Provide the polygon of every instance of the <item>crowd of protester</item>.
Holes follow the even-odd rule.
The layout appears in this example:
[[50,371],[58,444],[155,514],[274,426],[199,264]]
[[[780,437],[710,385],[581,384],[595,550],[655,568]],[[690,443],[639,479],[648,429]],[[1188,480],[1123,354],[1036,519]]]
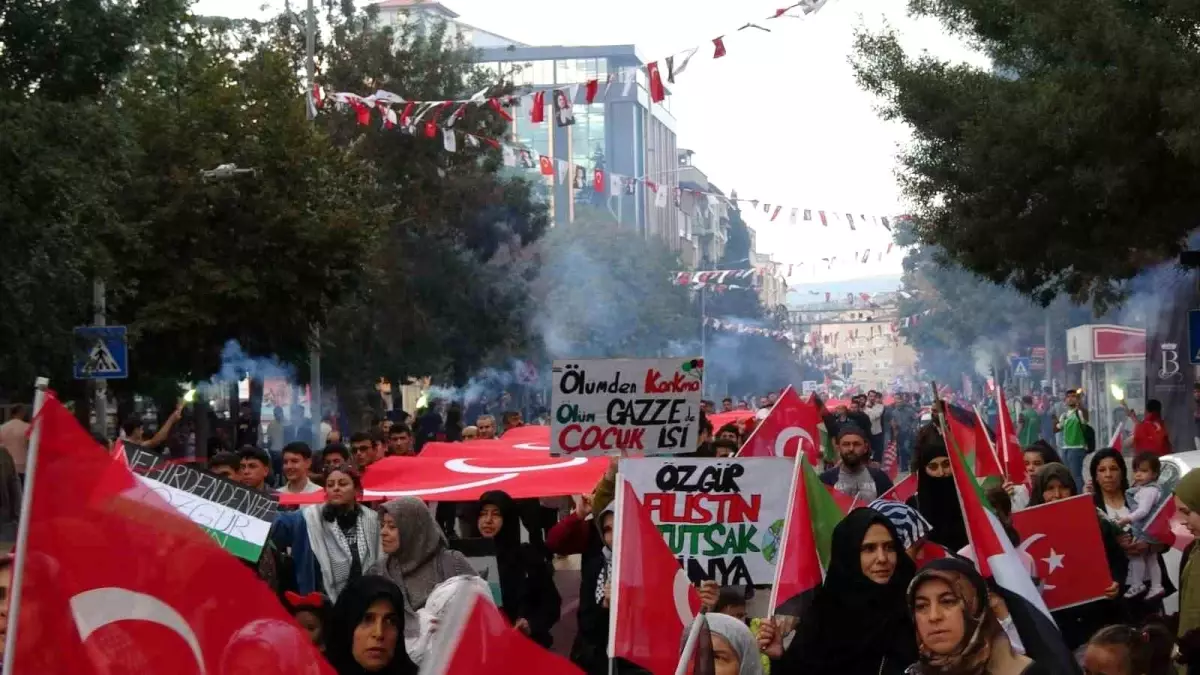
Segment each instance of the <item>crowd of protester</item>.
[[[1023,436],[1026,481],[987,490],[987,498],[1015,545],[1021,540],[1011,521],[1012,512],[1090,491],[1096,510],[1112,584],[1104,599],[1054,612],[1057,635],[1020,635],[992,583],[976,570],[939,425],[922,418],[919,397],[901,394],[886,406],[880,393],[871,392],[841,408],[821,411],[836,454],[820,477],[829,487],[870,506],[854,509],[835,527],[824,581],[795,617],[751,615],[753,589],[700,583],[719,675],[919,673],[1029,675],[1060,672],[1035,660],[1037,641],[1059,641],[1076,655],[1083,672],[1093,675],[1165,675],[1169,672],[1200,672],[1200,567],[1188,549],[1179,568],[1179,613],[1166,617],[1162,600],[1175,592],[1162,555],[1165,549],[1144,532],[1148,505],[1157,501],[1160,452],[1140,451],[1128,458],[1112,448],[1093,451],[1077,472],[1071,458],[1043,437]],[[613,501],[619,463],[614,459],[593,492],[567,500],[519,500],[501,491],[488,492],[475,502],[431,506],[412,496],[373,506],[362,503],[362,475],[384,457],[416,455],[426,442],[489,439],[523,423],[521,414],[481,415],[465,426],[460,412],[429,410],[408,424],[384,419],[344,440],[331,424],[320,450],[269,428],[264,442],[248,443],[235,453],[220,449],[208,458],[208,469],[255,490],[300,493],[324,491],[324,502],[279,513],[262,558],[254,567],[340,674],[414,673],[427,657],[451,599],[465,588],[499,589],[499,606],[512,625],[538,644],[564,653],[587,674],[647,672],[635,664],[607,658],[612,593]],[[694,457],[732,456],[753,430],[755,418],[715,429],[704,414]],[[893,483],[879,467],[885,441],[905,447],[904,465],[916,473],[917,493],[905,503],[880,500]],[[1179,513],[1192,534],[1200,533],[1200,471],[1187,474],[1173,490]],[[555,582],[557,566],[578,555],[578,607],[567,617]],[[458,539],[488,540],[499,578],[485,579],[455,544]],[[755,401],[705,403],[708,412],[770,408],[774,393]],[[920,548],[930,541],[958,554],[917,567]],[[572,644],[554,644],[554,627],[565,620],[576,624]],[[148,439],[138,424],[125,429],[125,438],[153,446],[169,425]],[[0,560],[0,581],[8,563]]]

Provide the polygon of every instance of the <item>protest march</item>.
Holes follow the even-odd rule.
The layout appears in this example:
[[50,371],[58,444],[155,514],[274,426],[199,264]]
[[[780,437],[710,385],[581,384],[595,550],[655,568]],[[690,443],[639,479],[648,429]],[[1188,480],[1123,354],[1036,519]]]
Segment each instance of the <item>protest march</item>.
[[0,540],[0,675],[1200,675],[1200,44],[1200,0],[790,0],[770,3],[669,0],[7,0],[0,2]]

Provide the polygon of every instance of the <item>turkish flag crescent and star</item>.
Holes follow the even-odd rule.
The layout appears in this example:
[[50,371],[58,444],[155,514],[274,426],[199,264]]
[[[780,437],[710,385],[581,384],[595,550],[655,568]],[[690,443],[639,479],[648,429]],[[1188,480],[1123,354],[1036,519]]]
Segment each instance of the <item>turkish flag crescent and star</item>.
[[801,449],[814,466],[820,460],[820,433],[818,425],[821,421],[820,415],[815,406],[800,399],[793,388],[789,385],[763,420],[755,428],[739,451],[738,457],[771,457],[778,456],[795,457]]
[[13,673],[95,675],[252,673],[256,675],[335,675],[271,591],[243,563],[219,547],[207,533],[183,517],[99,446],[52,394],[48,394],[34,423],[40,434],[26,554],[16,564],[24,564],[18,623]]
[[649,670],[654,675],[672,675],[678,663],[681,643],[685,629],[690,626],[700,607],[698,594],[629,484],[618,476],[615,507],[614,551],[612,569],[608,654],[610,658],[623,658]]
[[1102,598],[1112,581],[1108,565],[1094,563],[1106,559],[1095,508],[1091,495],[1081,495],[1029,508],[1013,513],[1013,525],[1023,538],[1018,550],[1024,550],[1035,560],[1039,579],[1043,582],[1042,595],[1049,609],[1056,610]]
[[584,675],[578,667],[563,657],[544,648],[513,627],[495,605],[477,589],[472,588],[459,593],[452,601],[445,622],[438,635],[432,652],[428,657],[424,675],[465,675],[517,673],[524,675]]
[[[373,464],[364,476],[365,500],[376,500],[407,496],[417,496],[428,501],[473,501],[489,490],[502,489],[515,498],[531,498],[583,494],[591,491],[607,469],[608,457],[550,457],[549,452],[549,426],[527,425],[505,433],[502,438],[449,443],[431,442],[425,445],[419,457],[389,457]],[[279,494],[280,505],[318,504],[324,502],[324,491],[306,494]]]

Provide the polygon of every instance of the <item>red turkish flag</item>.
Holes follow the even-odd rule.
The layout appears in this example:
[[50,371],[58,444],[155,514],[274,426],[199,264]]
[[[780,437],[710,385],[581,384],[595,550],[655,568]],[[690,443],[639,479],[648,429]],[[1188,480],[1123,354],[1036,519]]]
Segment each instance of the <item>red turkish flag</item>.
[[[251,672],[261,675],[334,675],[306,634],[289,616],[273,593],[243,563],[220,548],[206,532],[181,516],[93,440],[51,393],[34,422],[40,430],[40,443],[26,554],[15,563],[23,568],[19,617],[12,673],[111,675],[155,672],[177,674]],[[196,583],[201,579],[220,579],[218,584]]]
[[918,569],[922,567],[928,562],[942,558],[951,557],[951,553],[944,547],[936,543],[932,542],[926,541],[917,552],[914,561]]
[[1039,578],[1043,584],[1042,596],[1049,609],[1056,610],[1102,598],[1113,581],[1107,564],[1095,507],[1091,494],[1074,497],[1028,508],[1013,514],[1013,525],[1023,539],[1017,550],[1026,552],[1035,559]]
[[[487,490],[501,489],[518,499],[590,493],[607,469],[608,459],[604,457],[551,457],[548,451],[514,450],[510,442],[495,440],[428,444],[419,457],[389,457],[372,464],[363,477],[365,499],[375,499],[417,496],[428,501],[475,501]],[[323,491],[303,495],[279,494],[281,505],[322,503]],[[445,450],[440,446],[462,446]]]
[[540,173],[545,176],[554,176],[555,173],[553,161],[549,156],[541,155],[539,158]]
[[793,388],[789,385],[763,420],[756,426],[739,451],[739,457],[769,457],[776,456],[795,457],[802,450],[814,466],[819,462],[821,455],[819,444],[821,436],[818,426],[821,420],[817,407],[811,403],[801,400]]
[[545,113],[545,91],[538,91],[533,94],[532,99],[531,113],[530,114],[531,122],[535,124],[543,122]]
[[593,188],[595,192],[604,194],[608,193],[606,182],[606,176],[604,170],[599,168],[594,169],[593,182]]
[[585,90],[586,102],[589,104],[593,103],[596,97],[598,90],[598,79],[588,79],[585,85]]
[[698,594],[629,484],[620,479],[615,506],[614,553],[612,563],[612,583],[608,653],[610,658],[623,658],[651,671],[655,675],[666,675],[675,672],[683,634],[699,611],[700,601]]
[[652,101],[657,103],[665,99],[666,94],[657,62],[651,62],[647,64],[646,69],[649,81],[649,92]]
[[582,671],[568,660],[542,647],[511,626],[489,597],[482,594],[477,588],[471,587],[454,598],[433,650],[427,658],[428,665],[426,675],[476,675],[480,673],[520,673],[524,675],[583,675]]
[[910,474],[879,497],[882,499],[901,502],[905,502],[917,492],[917,485],[916,474]]

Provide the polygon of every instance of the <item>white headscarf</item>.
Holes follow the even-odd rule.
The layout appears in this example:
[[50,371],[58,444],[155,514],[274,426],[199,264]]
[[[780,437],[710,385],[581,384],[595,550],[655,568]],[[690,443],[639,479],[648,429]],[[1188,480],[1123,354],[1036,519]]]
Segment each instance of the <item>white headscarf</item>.
[[743,621],[728,615],[717,613],[704,614],[708,622],[710,632],[722,636],[731,646],[738,655],[740,664],[738,675],[763,675],[762,662],[756,639]]

